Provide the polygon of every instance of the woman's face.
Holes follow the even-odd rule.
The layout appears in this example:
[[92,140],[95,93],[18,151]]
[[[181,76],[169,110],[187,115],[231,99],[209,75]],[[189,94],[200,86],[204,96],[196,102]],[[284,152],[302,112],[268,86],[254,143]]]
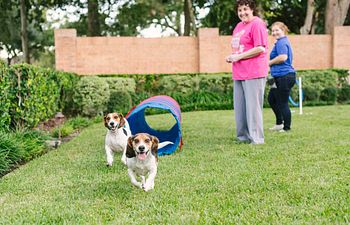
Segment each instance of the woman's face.
[[283,30],[278,26],[273,26],[271,29],[271,33],[274,38],[277,39],[278,39],[285,36],[285,34]]
[[243,22],[249,22],[254,18],[253,11],[248,5],[241,5],[237,7],[237,12],[239,19]]

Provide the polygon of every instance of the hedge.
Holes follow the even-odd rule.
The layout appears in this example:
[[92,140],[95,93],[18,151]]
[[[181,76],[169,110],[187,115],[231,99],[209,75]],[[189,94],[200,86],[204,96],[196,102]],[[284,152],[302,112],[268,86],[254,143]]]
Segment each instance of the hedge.
[[[34,127],[40,122],[50,118],[59,110],[69,117],[80,115],[93,117],[111,111],[119,111],[125,113],[146,98],[156,95],[169,95],[178,101],[183,111],[219,109],[232,109],[233,101],[232,97],[233,85],[230,73],[208,74],[181,74],[171,75],[161,74],[157,75],[151,74],[137,75],[77,76],[76,74],[56,71],[24,64],[7,67],[4,63],[0,63],[0,113],[0,121],[4,129],[20,127],[29,128]],[[348,70],[336,69],[316,70],[298,71],[297,76],[303,77],[304,105],[317,105],[341,103],[348,103],[350,89],[346,79],[348,75]],[[298,102],[298,91],[296,85],[291,94],[294,100]],[[268,107],[267,99],[268,85],[265,96],[264,106]]]
[[9,67],[3,64],[0,67],[0,113],[1,111],[0,120],[3,129],[31,128],[36,126],[40,122],[52,117],[57,111],[63,111],[70,108],[72,92],[76,85],[76,81],[80,79],[78,76],[70,73],[63,73],[61,72],[25,64],[17,64]]

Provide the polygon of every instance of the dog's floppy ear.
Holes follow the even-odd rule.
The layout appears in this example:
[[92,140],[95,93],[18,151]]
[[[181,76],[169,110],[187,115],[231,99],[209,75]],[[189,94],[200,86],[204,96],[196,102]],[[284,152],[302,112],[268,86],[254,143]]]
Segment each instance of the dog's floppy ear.
[[108,115],[109,114],[106,114],[103,119],[105,127],[109,128],[108,127],[107,119]]
[[152,141],[151,153],[158,159],[158,155],[157,151],[158,153],[158,149],[159,139],[157,137],[153,136],[150,135],[150,137]]
[[120,118],[120,122],[118,128],[120,128],[124,126],[125,124],[125,119],[123,115],[122,114],[118,114],[119,118]]
[[136,157],[135,151],[134,150],[132,144],[133,141],[135,136],[132,136],[128,138],[127,145],[126,154],[127,158],[131,158]]

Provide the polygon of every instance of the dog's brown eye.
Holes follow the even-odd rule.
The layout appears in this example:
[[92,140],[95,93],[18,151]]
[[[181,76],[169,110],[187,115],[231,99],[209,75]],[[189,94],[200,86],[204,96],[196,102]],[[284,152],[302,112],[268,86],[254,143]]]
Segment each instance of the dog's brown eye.
[[136,139],[134,141],[135,144],[139,143],[139,141],[140,140]]
[[118,119],[118,116],[114,116],[114,119]]
[[145,143],[149,143],[150,141],[150,139],[146,139],[145,142]]
[[105,118],[108,120],[110,120],[110,117]]

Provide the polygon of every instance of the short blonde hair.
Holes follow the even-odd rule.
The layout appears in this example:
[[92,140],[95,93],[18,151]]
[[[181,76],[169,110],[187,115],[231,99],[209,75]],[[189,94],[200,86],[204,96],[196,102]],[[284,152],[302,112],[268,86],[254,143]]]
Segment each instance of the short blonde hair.
[[271,28],[275,26],[277,26],[286,34],[288,34],[289,30],[288,28],[283,22],[277,21],[278,22],[274,22],[271,26]]

